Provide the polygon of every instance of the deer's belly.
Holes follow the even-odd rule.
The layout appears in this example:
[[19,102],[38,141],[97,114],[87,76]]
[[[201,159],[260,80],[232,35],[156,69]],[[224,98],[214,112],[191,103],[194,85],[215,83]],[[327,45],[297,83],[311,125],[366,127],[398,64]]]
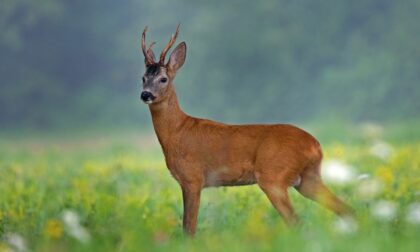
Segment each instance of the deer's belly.
[[234,169],[227,167],[222,167],[210,170],[205,173],[205,187],[222,186],[231,186],[248,185],[256,183],[256,179],[254,173],[251,169]]

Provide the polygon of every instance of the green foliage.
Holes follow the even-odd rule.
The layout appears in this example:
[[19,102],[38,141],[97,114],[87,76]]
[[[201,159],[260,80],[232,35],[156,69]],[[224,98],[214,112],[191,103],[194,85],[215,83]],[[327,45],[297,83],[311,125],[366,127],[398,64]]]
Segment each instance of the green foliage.
[[[420,182],[420,162],[419,143],[414,141],[392,143],[394,150],[387,160],[371,155],[369,142],[344,145],[338,142],[329,142],[324,149],[326,159],[338,159],[354,166],[358,174],[370,174],[367,180],[358,179],[347,185],[330,185],[333,191],[356,208],[358,228],[354,230],[338,225],[338,219],[328,211],[290,189],[293,203],[302,220],[301,227],[290,230],[285,227],[280,217],[259,188],[255,186],[204,189],[200,211],[197,237],[193,241],[182,235],[181,226],[182,206],[180,189],[166,168],[161,151],[146,138],[137,136],[110,136],[106,139],[88,138],[18,139],[0,140],[0,251],[17,250],[10,236],[19,236],[24,240],[29,251],[216,251],[277,251],[286,249],[292,251],[417,251],[420,245],[418,237],[420,223],[410,222],[407,217],[410,206],[419,200]],[[379,218],[372,213],[373,206],[384,200],[397,206],[395,215],[390,219]],[[368,200],[360,192],[363,184],[371,180],[380,181],[383,185],[382,190]],[[83,239],[72,234],[73,227],[65,216],[70,212],[79,216],[77,226],[86,232],[90,238]]]
[[182,105],[190,114],[231,122],[256,122],[309,121],[321,118],[339,117],[351,120],[400,120],[419,117],[420,77],[420,34],[417,30],[419,21],[420,2],[416,0],[396,1],[373,0],[363,1],[238,1],[202,1],[184,0],[173,2],[161,0],[155,1],[82,1],[46,0],[33,2],[24,0],[14,1],[1,1],[0,16],[0,123],[3,128],[34,128],[75,127],[149,125],[147,108],[139,103],[140,77],[143,72],[143,57],[139,50],[139,35],[145,25],[150,25],[149,41],[157,41],[156,55],[164,45],[178,22],[182,23],[179,41],[186,40],[188,48],[187,62],[175,81]]
[[0,4],[0,28],[2,32],[0,36],[0,44],[6,48],[15,51],[21,50],[24,43],[25,38],[23,38],[25,31],[32,28],[43,20],[54,21],[61,12],[61,4],[53,0],[43,0],[35,2],[34,1],[16,0],[3,0]]

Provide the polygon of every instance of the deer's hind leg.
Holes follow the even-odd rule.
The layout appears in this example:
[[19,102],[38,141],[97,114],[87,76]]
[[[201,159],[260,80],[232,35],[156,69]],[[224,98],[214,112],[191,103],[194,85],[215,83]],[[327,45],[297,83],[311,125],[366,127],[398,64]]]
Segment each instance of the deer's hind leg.
[[263,174],[257,173],[256,178],[257,176],[257,182],[260,187],[265,193],[272,204],[283,218],[288,226],[292,226],[298,223],[299,219],[294,210],[289,198],[288,189],[289,185],[282,180],[280,176],[274,176],[267,174]]
[[299,193],[305,197],[317,202],[335,213],[340,216],[354,215],[354,210],[335,195],[325,186],[321,179],[320,172],[320,167],[318,163],[316,166],[310,167],[303,172],[302,171],[300,184],[295,187]]

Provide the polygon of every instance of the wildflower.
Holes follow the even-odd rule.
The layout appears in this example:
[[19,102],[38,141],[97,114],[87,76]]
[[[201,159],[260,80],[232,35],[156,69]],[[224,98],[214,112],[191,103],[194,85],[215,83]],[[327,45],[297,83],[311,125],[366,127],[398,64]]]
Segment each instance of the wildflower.
[[389,144],[385,142],[380,140],[376,140],[370,148],[369,150],[370,154],[384,160],[388,160],[393,151],[393,147]]
[[373,139],[377,138],[381,136],[384,130],[382,126],[378,124],[372,122],[368,122],[361,125],[361,131],[363,136],[367,138]]
[[0,242],[0,252],[12,252],[12,250],[7,244]]
[[63,221],[66,227],[66,230],[70,236],[83,243],[86,243],[90,241],[90,235],[85,228],[80,225],[79,217],[76,212],[69,210],[67,210],[63,212]]
[[365,179],[361,181],[360,182],[356,190],[357,195],[358,193],[359,198],[366,201],[370,200],[374,198],[383,191],[383,183],[377,179],[373,178],[371,179]]
[[334,145],[333,151],[332,149],[334,157],[339,158],[343,157],[344,153],[344,147],[341,145],[336,145],[335,147]]
[[376,218],[379,220],[388,221],[390,221],[396,217],[397,211],[397,206],[394,202],[390,201],[380,201],[376,203],[371,207],[371,214]]
[[365,173],[363,174],[361,174],[357,176],[357,180],[365,180],[371,177],[370,176],[370,175]]
[[420,224],[420,203],[418,202],[410,205],[409,206],[407,210],[406,221],[412,224]]
[[26,244],[26,242],[23,237],[18,234],[14,233],[9,233],[4,236],[4,239],[8,245],[12,247],[15,251],[22,252],[28,251]]
[[394,180],[394,177],[393,173],[391,169],[387,167],[381,167],[376,171],[376,175],[385,183],[387,184],[391,184]]
[[358,229],[358,225],[354,218],[350,217],[346,216],[348,217],[342,217],[337,219],[333,224],[333,229],[337,232],[341,234],[351,234],[355,233]]
[[47,237],[54,239],[58,239],[62,237],[63,232],[63,228],[61,222],[55,219],[52,219],[48,220],[45,226],[44,231]]
[[263,239],[264,237],[268,237],[269,233],[269,231],[267,225],[262,221],[264,218],[265,213],[262,208],[257,210],[254,210],[249,216],[247,220],[246,221],[246,229],[251,236],[253,237],[257,237]]
[[350,182],[354,179],[355,175],[353,167],[347,164],[346,164],[339,160],[329,160],[325,162],[321,171],[322,173],[322,177],[328,182],[338,184],[346,184]]

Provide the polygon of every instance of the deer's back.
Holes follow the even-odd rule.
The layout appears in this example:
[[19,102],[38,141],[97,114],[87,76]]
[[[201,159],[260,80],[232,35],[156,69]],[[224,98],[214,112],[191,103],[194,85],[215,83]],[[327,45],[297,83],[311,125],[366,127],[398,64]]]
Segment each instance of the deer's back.
[[259,125],[230,125],[191,117],[183,126],[179,133],[173,139],[171,146],[163,147],[168,167],[179,182],[187,180],[196,181],[200,176],[204,179],[206,185],[238,185],[255,183],[255,174],[256,164],[269,160],[274,160],[281,156],[289,162],[301,162],[303,167],[305,162],[317,162],[322,156],[318,141],[308,133],[294,126],[285,124]]

